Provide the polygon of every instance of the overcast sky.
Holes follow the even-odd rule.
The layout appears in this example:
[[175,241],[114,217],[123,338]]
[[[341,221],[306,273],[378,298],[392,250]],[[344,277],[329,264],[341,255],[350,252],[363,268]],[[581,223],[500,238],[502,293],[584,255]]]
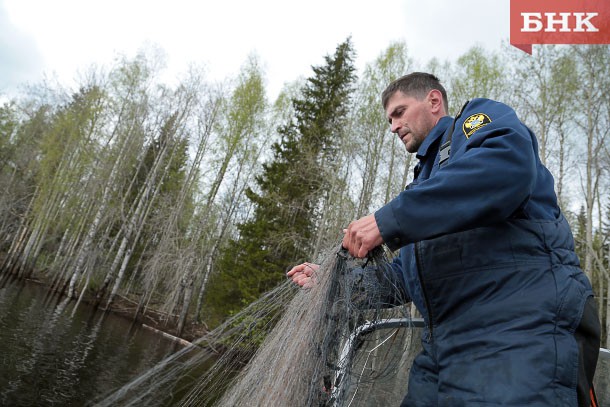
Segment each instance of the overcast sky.
[[40,81],[44,75],[57,77],[61,83],[70,86],[78,75],[92,64],[109,65],[118,54],[133,56],[146,42],[160,47],[167,55],[167,76],[177,76],[191,62],[205,65],[210,79],[219,80],[236,74],[250,53],[256,52],[265,68],[270,97],[275,97],[284,83],[311,74],[310,66],[323,63],[323,56],[334,52],[336,46],[351,35],[357,54],[357,65],[359,69],[379,55],[392,41],[404,40],[414,58],[423,63],[433,58],[454,60],[476,44],[490,50],[497,50],[509,37],[509,0],[379,0],[375,1],[313,0],[304,1],[244,0],[224,1],[216,0],[0,0],[0,93],[12,93],[20,83]]

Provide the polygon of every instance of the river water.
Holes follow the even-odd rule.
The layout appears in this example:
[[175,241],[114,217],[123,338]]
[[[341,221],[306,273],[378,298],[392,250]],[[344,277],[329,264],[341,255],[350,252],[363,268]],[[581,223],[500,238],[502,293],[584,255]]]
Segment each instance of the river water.
[[[11,281],[0,287],[0,406],[85,406],[127,383],[140,374],[148,370],[167,356],[183,348],[179,344],[147,330],[125,318],[96,311],[84,303],[75,309],[75,302],[53,296],[41,285],[19,281]],[[596,384],[600,405],[610,404],[610,358],[600,358],[596,375]],[[367,397],[358,396],[365,404],[356,402],[355,405],[378,405],[363,400],[374,400],[376,396],[387,396],[380,388],[370,389],[363,385],[360,394],[366,391]],[[399,390],[394,387],[386,389],[388,394],[402,395],[405,381],[401,381]]]
[[0,288],[0,406],[85,406],[92,400],[126,383],[132,378],[151,367],[181,346],[122,317],[97,311],[82,303],[75,310],[75,302],[49,295],[46,289],[36,284],[19,281],[10,281]]

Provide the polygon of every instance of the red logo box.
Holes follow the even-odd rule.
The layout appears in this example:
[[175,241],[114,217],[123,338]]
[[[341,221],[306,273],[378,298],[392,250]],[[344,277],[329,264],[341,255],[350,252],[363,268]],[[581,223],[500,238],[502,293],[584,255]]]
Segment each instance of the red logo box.
[[530,54],[532,50],[532,44],[610,44],[610,0],[511,0],[510,7],[510,44]]

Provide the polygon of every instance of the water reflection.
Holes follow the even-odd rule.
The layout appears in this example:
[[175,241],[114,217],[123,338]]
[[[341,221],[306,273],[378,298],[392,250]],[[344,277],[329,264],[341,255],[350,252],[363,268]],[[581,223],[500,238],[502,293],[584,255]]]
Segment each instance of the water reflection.
[[167,339],[143,329],[126,319],[96,311],[82,303],[74,310],[75,303],[49,294],[46,289],[35,284],[9,280],[0,290],[0,406],[83,406],[89,401],[122,385],[138,374],[150,368],[166,356],[176,351],[181,346]]
[[[115,390],[143,372],[152,372],[149,381],[146,377],[130,391],[135,392],[142,405],[174,405],[171,395],[179,400],[194,381],[201,377],[210,364],[192,367],[187,378],[161,374],[164,382],[154,375],[159,362],[182,347],[125,319],[95,311],[83,304],[74,309],[75,303],[49,294],[45,289],[36,285],[13,281],[0,288],[0,406],[85,406],[92,400],[100,400],[101,396]],[[403,396],[410,359],[400,360],[407,345],[392,343],[391,351],[397,351],[396,360],[402,372],[389,375],[381,382],[359,382],[358,390],[352,389],[348,397],[352,406],[396,405]],[[610,400],[610,359],[600,359],[596,376],[596,384],[600,405],[606,405]],[[384,365],[376,366],[371,362],[354,368],[361,373],[366,366],[375,375],[384,370]],[[390,349],[384,350],[375,346],[373,350],[387,352],[391,356]],[[419,342],[416,338],[407,338],[415,344]],[[362,347],[359,352],[373,352]]]

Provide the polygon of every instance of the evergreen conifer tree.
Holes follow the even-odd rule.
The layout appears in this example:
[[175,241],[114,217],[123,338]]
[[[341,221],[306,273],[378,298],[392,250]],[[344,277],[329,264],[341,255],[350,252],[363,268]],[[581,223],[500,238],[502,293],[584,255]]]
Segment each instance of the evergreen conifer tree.
[[355,82],[354,53],[350,38],[337,47],[334,55],[325,57],[325,64],[313,68],[314,75],[307,79],[299,97],[292,99],[294,115],[290,122],[279,128],[280,140],[272,146],[272,158],[270,162],[263,164],[263,172],[256,178],[257,190],[247,189],[247,196],[255,206],[252,218],[239,226],[240,236],[230,242],[219,260],[218,273],[210,283],[208,301],[218,316],[234,313],[283,281],[287,269],[296,262],[305,260],[310,254],[316,223],[316,210],[320,203],[321,192],[325,189],[327,180],[322,176],[324,167],[332,158],[335,152],[334,136],[341,131],[350,107],[350,97]]
[[584,205],[581,205],[579,212],[577,216],[574,234],[575,246],[575,250],[581,262],[581,267],[584,263],[586,251],[586,213]]

